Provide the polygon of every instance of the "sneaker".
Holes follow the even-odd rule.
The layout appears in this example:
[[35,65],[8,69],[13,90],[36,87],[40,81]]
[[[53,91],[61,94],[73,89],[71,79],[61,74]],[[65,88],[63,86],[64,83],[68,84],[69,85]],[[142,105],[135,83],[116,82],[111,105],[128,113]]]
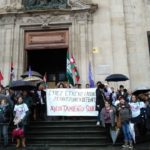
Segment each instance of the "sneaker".
[[128,149],[129,147],[129,149],[133,149],[133,145],[129,145]]
[[125,144],[121,146],[123,147],[121,148],[128,148],[130,146]]
[[98,120],[96,124],[98,127],[100,124],[100,122]]

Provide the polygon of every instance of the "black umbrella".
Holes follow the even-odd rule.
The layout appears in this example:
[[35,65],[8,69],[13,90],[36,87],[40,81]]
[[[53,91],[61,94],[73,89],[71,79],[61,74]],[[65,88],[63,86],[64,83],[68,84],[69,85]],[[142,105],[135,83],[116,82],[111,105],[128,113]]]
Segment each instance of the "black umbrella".
[[[42,78],[42,75],[39,73],[35,71],[32,71],[32,76],[34,76]],[[29,71],[26,71],[25,73],[20,76],[23,78],[25,78],[29,76]]]
[[130,79],[126,76],[122,74],[112,74],[108,76],[107,76],[105,80],[105,81],[112,82],[116,82],[129,80]]
[[132,94],[136,95],[149,92],[150,91],[150,87],[148,86],[139,86],[139,87],[135,89],[132,93]]
[[28,81],[18,80],[14,81],[11,83],[10,89],[15,90],[32,90],[36,88],[36,86],[32,83]]

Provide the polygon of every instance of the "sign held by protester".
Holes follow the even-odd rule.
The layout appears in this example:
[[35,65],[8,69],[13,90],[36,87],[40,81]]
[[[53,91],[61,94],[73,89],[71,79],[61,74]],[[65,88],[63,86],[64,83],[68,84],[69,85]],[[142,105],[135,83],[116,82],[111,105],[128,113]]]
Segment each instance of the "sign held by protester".
[[88,88],[90,89],[48,89],[46,90],[47,108],[47,115],[50,116],[97,116],[97,112],[98,113],[95,109],[96,95],[95,90],[97,89],[93,88]]

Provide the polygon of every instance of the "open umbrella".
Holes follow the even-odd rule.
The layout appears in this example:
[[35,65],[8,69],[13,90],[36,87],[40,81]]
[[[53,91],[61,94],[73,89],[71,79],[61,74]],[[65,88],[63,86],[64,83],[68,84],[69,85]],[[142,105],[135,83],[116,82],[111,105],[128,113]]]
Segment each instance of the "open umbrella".
[[[39,73],[35,71],[32,71],[32,76],[34,76],[42,78],[42,75]],[[27,71],[20,76],[23,78],[24,78],[29,76],[29,71]]]
[[10,89],[17,90],[32,90],[36,88],[36,86],[32,83],[28,81],[18,80],[14,81],[11,83]]
[[25,81],[34,81],[32,82],[37,81],[43,81],[40,77],[34,76],[29,76],[31,77],[26,77],[22,80]]
[[107,76],[105,80],[105,81],[112,82],[116,82],[129,80],[129,79],[126,75],[120,74],[112,74],[108,76]]
[[139,94],[146,93],[150,91],[150,87],[148,86],[140,85],[142,86],[140,86],[136,88],[134,89],[136,90],[133,90],[132,94],[138,95]]

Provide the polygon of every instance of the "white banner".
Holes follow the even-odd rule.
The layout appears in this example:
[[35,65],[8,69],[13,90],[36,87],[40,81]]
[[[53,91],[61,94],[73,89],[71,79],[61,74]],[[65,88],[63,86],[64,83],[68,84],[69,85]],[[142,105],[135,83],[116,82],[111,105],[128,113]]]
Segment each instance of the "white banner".
[[98,111],[95,111],[96,93],[96,89],[95,88],[83,89],[62,89],[58,88],[60,89],[48,89],[46,90],[47,108],[47,115],[50,116],[97,116]]

